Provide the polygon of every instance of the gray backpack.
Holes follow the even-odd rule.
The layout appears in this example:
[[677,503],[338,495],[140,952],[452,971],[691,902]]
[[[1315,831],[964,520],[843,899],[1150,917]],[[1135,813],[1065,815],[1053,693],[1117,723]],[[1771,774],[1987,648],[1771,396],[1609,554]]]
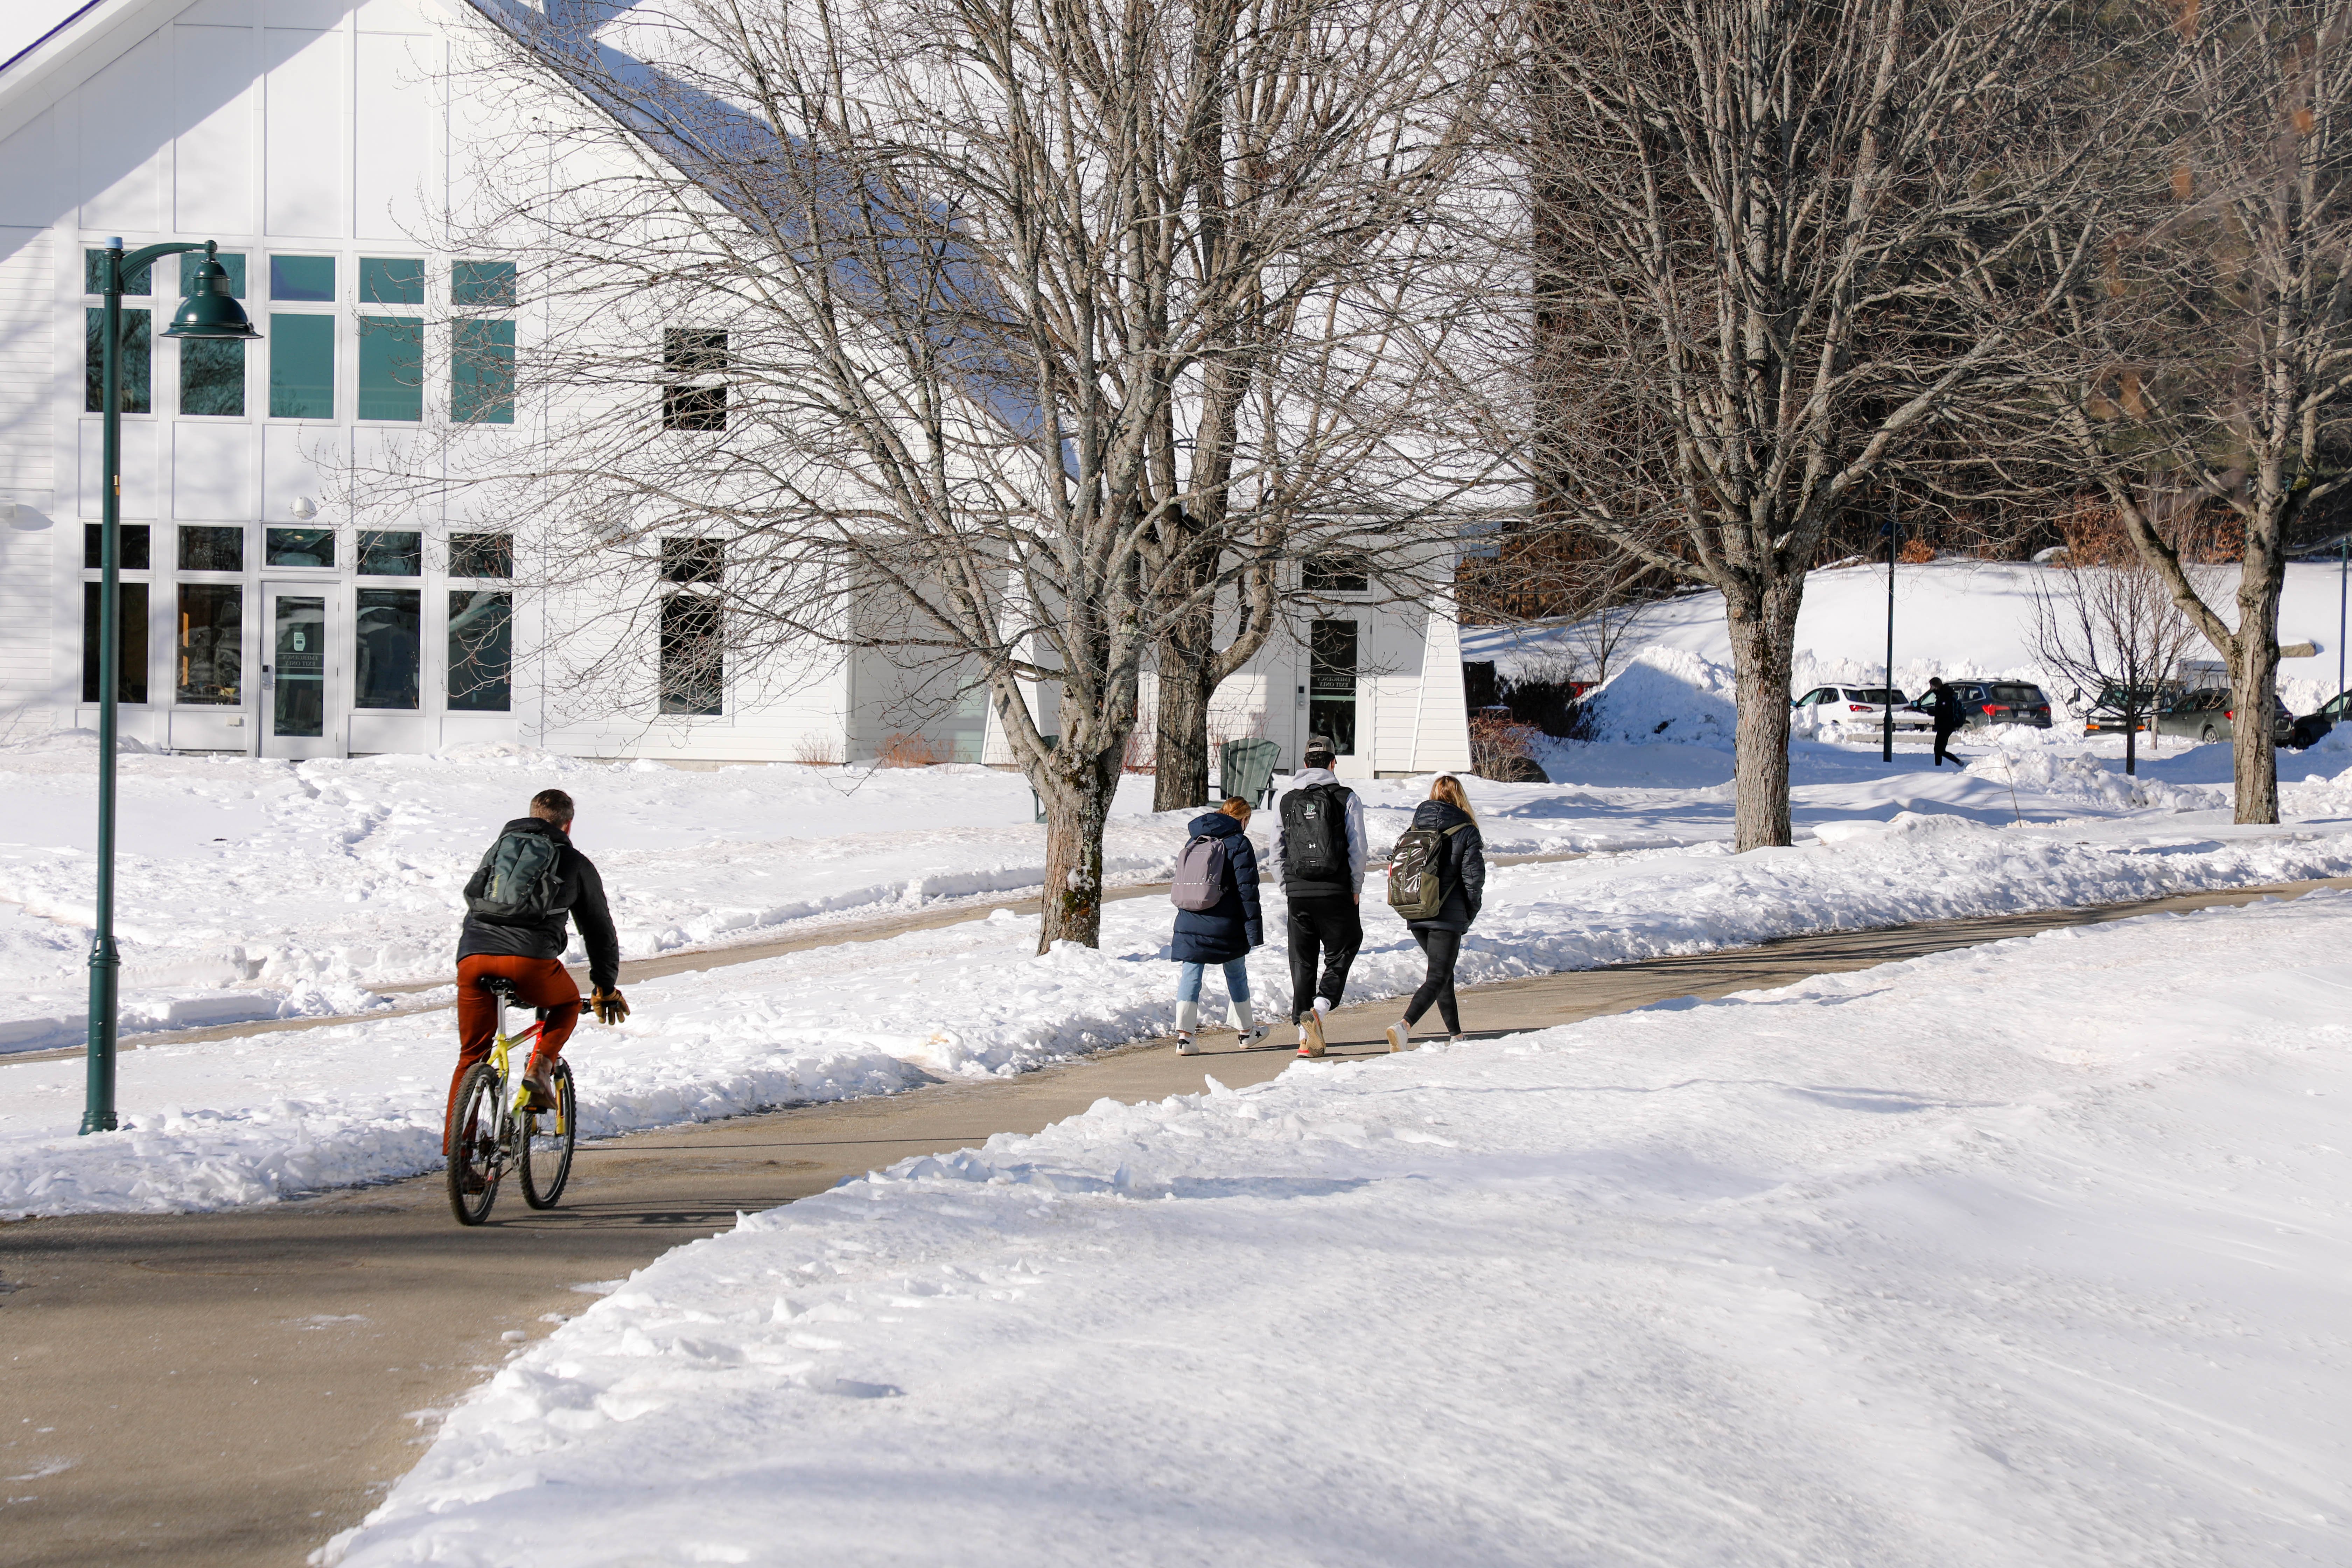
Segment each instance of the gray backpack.
[[1443,878],[1444,843],[1470,825],[1465,822],[1441,831],[1412,827],[1400,837],[1392,852],[1386,900],[1407,921],[1435,919],[1444,906],[1445,889]]
[[561,843],[546,834],[510,832],[502,834],[484,858],[464,889],[469,912],[498,923],[532,923],[553,912],[560,891]]
[[1192,837],[1180,854],[1171,891],[1171,901],[1177,909],[1202,912],[1214,908],[1223,898],[1227,861],[1223,839],[1206,836]]

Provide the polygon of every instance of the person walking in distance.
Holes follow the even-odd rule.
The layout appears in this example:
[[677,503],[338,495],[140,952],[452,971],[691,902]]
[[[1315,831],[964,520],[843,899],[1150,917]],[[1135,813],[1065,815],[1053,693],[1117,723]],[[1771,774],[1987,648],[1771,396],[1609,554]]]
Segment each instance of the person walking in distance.
[[1392,856],[1389,901],[1407,919],[1408,928],[1426,956],[1425,978],[1410,1001],[1402,1019],[1386,1029],[1391,1052],[1404,1050],[1412,1028],[1434,1003],[1451,1038],[1459,1039],[1462,1031],[1453,979],[1462,941],[1482,909],[1486,868],[1482,836],[1460,781],[1450,774],[1435,779],[1429,799],[1421,804]]
[[1253,812],[1248,801],[1229,796],[1217,810],[1196,816],[1189,826],[1190,837],[1179,858],[1170,897],[1177,909],[1170,953],[1180,964],[1177,1014],[1178,1054],[1196,1055],[1200,996],[1205,965],[1215,963],[1223,967],[1233,1020],[1244,1049],[1252,1048],[1265,1037],[1266,1030],[1254,1022],[1245,955],[1263,942],[1257,860],[1244,830]]
[[512,981],[517,1003],[543,1010],[544,1026],[524,1074],[537,1110],[555,1104],[550,1073],[580,1016],[582,1001],[577,985],[560,960],[568,944],[567,917],[576,919],[589,960],[593,1007],[600,1022],[613,1026],[627,1019],[629,1005],[617,987],[618,944],[598,870],[570,841],[575,805],[565,791],[549,789],[532,797],[526,816],[508,822],[464,889],[467,906],[457,952],[457,1019],[461,1054],[451,1081],[450,1110],[467,1070],[488,1057],[496,1031],[497,1001],[479,983],[494,975]]
[[1360,889],[1368,856],[1360,796],[1340,784],[1332,771],[1337,753],[1332,741],[1318,735],[1307,742],[1301,768],[1280,800],[1275,854],[1287,905],[1286,930],[1291,984],[1291,1023],[1298,1028],[1298,1054],[1307,1058],[1322,1058],[1326,1050],[1325,1016],[1342,998],[1349,968],[1361,945]]
[[1948,759],[1962,766],[1958,758],[1949,758],[1948,746],[1951,735],[1965,724],[1965,716],[1959,698],[1939,677],[1930,677],[1928,692],[1923,695],[1922,705],[1930,709],[1934,731],[1934,749],[1933,764],[1940,766]]

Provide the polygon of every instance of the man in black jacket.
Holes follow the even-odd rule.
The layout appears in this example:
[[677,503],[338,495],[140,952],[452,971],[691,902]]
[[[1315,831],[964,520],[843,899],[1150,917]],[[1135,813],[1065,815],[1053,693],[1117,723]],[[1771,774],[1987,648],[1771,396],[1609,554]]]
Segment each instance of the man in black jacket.
[[556,889],[546,912],[530,920],[498,921],[469,911],[463,924],[457,953],[457,1020],[462,1049],[449,1091],[452,1115],[458,1086],[470,1068],[488,1058],[496,1033],[496,1002],[478,982],[498,975],[513,981],[517,1003],[546,1010],[542,1031],[524,1076],[536,1099],[552,1105],[551,1067],[580,1016],[579,988],[560,960],[568,944],[567,916],[576,918],[589,959],[593,1006],[600,1022],[615,1025],[628,1017],[628,1005],[617,987],[618,945],[597,868],[568,838],[575,805],[567,793],[551,788],[532,797],[527,816],[506,823],[499,836],[535,835],[557,840]]
[[[1966,724],[1966,711],[1958,693],[1947,686],[1938,676],[1929,679],[1929,689],[1922,698],[1920,705],[1930,710],[1935,741],[1933,765],[1940,765],[1949,757],[1948,747],[1951,736]],[[1958,765],[1966,765],[1956,758],[1949,758]]]
[[1325,1054],[1324,1016],[1342,999],[1349,971],[1363,940],[1359,900],[1368,855],[1360,799],[1335,776],[1336,748],[1330,740],[1317,735],[1308,741],[1299,771],[1281,798],[1275,853],[1287,903],[1287,940],[1292,984],[1292,1023],[1299,1026],[1299,1055],[1318,1058]]

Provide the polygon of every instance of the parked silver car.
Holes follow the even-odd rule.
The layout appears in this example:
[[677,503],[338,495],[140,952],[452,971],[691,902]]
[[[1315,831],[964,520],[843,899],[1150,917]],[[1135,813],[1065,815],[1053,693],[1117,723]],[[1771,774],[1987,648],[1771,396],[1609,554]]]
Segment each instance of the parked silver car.
[[[2179,736],[2207,743],[2232,739],[2234,728],[2233,693],[2225,689],[2203,689],[2185,693],[2158,713],[2155,728],[2161,735]],[[2282,700],[2273,696],[2273,737],[2275,744],[2286,744],[2293,736],[2295,721]]]

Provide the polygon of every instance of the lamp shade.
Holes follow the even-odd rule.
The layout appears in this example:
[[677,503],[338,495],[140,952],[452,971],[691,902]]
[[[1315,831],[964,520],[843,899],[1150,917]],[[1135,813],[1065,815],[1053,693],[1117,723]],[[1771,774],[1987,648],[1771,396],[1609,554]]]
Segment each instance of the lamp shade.
[[233,297],[226,271],[216,260],[212,245],[207,244],[205,259],[197,266],[189,291],[163,336],[185,339],[258,339],[263,335],[253,327],[241,303]]

